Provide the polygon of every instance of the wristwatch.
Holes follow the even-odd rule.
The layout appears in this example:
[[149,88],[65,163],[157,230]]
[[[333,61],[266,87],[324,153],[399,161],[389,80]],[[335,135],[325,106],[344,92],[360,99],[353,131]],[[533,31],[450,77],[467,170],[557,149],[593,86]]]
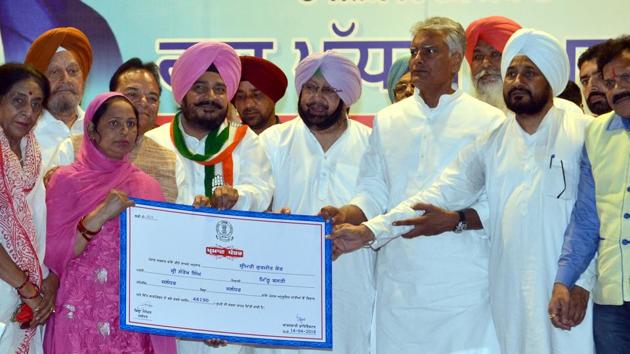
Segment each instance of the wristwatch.
[[461,233],[463,231],[468,229],[468,225],[466,220],[465,213],[463,210],[458,210],[457,212],[459,216],[459,221],[455,228],[454,228],[453,232],[457,233]]

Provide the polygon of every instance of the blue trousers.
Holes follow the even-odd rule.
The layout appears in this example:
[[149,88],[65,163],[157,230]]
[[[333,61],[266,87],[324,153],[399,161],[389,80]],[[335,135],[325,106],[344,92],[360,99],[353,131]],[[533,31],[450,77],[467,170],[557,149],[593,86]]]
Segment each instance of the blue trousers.
[[602,305],[594,304],[593,313],[593,319],[594,337],[597,354],[630,354],[630,302],[625,302],[622,306],[610,305]]

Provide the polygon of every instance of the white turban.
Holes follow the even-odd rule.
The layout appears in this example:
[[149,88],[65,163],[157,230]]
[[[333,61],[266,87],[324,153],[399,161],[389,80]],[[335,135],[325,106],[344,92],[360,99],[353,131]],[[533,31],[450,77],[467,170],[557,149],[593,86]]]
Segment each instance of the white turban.
[[501,73],[504,80],[509,66],[514,58],[519,55],[523,55],[527,57],[538,67],[549,83],[555,96],[559,95],[566,87],[569,77],[570,66],[568,57],[565,50],[557,39],[551,35],[545,32],[528,28],[524,28],[515,32],[508,41],[503,51],[501,63]]

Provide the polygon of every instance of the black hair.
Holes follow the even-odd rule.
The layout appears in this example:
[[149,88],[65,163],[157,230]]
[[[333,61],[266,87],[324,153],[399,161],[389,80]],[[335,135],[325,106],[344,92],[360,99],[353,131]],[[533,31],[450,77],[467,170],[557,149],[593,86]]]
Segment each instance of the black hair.
[[607,45],[603,47],[597,59],[597,64],[599,69],[603,70],[604,66],[609,63],[617,57],[623,54],[624,51],[630,51],[630,35],[623,35],[614,39],[607,41]]
[[609,41],[604,41],[590,47],[580,55],[578,59],[577,64],[578,70],[582,65],[583,63],[587,61],[596,60],[599,54],[602,49],[608,42]]
[[126,97],[122,96],[114,96],[104,101],[95,112],[92,118],[92,123],[94,126],[94,131],[98,133],[97,128],[99,122],[101,118],[107,110],[112,103],[121,100],[131,105],[133,111],[137,121],[138,119],[138,112],[134,105]]
[[212,64],[207,68],[206,72],[213,72],[218,74],[219,73],[217,67],[213,64]]
[[33,79],[43,92],[43,105],[45,108],[50,94],[50,85],[48,79],[40,71],[29,65],[14,63],[8,63],[0,66],[0,97],[4,97],[11,89],[18,82],[29,79]]
[[110,79],[109,88],[112,92],[116,90],[120,76],[125,73],[129,71],[138,70],[143,70],[149,72],[155,80],[158,87],[159,93],[161,96],[162,90],[159,78],[159,70],[157,65],[153,62],[149,62],[143,63],[140,58],[135,57],[126,61],[126,62],[119,66]]
[[581,107],[582,105],[582,95],[580,89],[577,84],[573,81],[569,80],[566,87],[562,93],[557,96],[570,101]]

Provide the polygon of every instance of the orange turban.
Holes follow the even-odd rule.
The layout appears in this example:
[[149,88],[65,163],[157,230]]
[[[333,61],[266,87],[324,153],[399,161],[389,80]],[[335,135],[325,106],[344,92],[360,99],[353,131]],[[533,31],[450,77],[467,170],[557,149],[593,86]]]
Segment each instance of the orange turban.
[[521,28],[519,24],[508,18],[500,16],[491,16],[489,17],[481,18],[471,23],[466,30],[466,50],[465,57],[469,64],[471,64],[475,47],[480,39],[494,47],[497,51],[502,52],[508,40],[512,34]]
[[52,58],[60,46],[73,53],[82,71],[84,81],[86,80],[92,64],[92,48],[88,39],[84,33],[73,27],[62,27],[49,30],[41,35],[33,42],[26,55],[24,62],[33,66],[42,72],[45,73]]

